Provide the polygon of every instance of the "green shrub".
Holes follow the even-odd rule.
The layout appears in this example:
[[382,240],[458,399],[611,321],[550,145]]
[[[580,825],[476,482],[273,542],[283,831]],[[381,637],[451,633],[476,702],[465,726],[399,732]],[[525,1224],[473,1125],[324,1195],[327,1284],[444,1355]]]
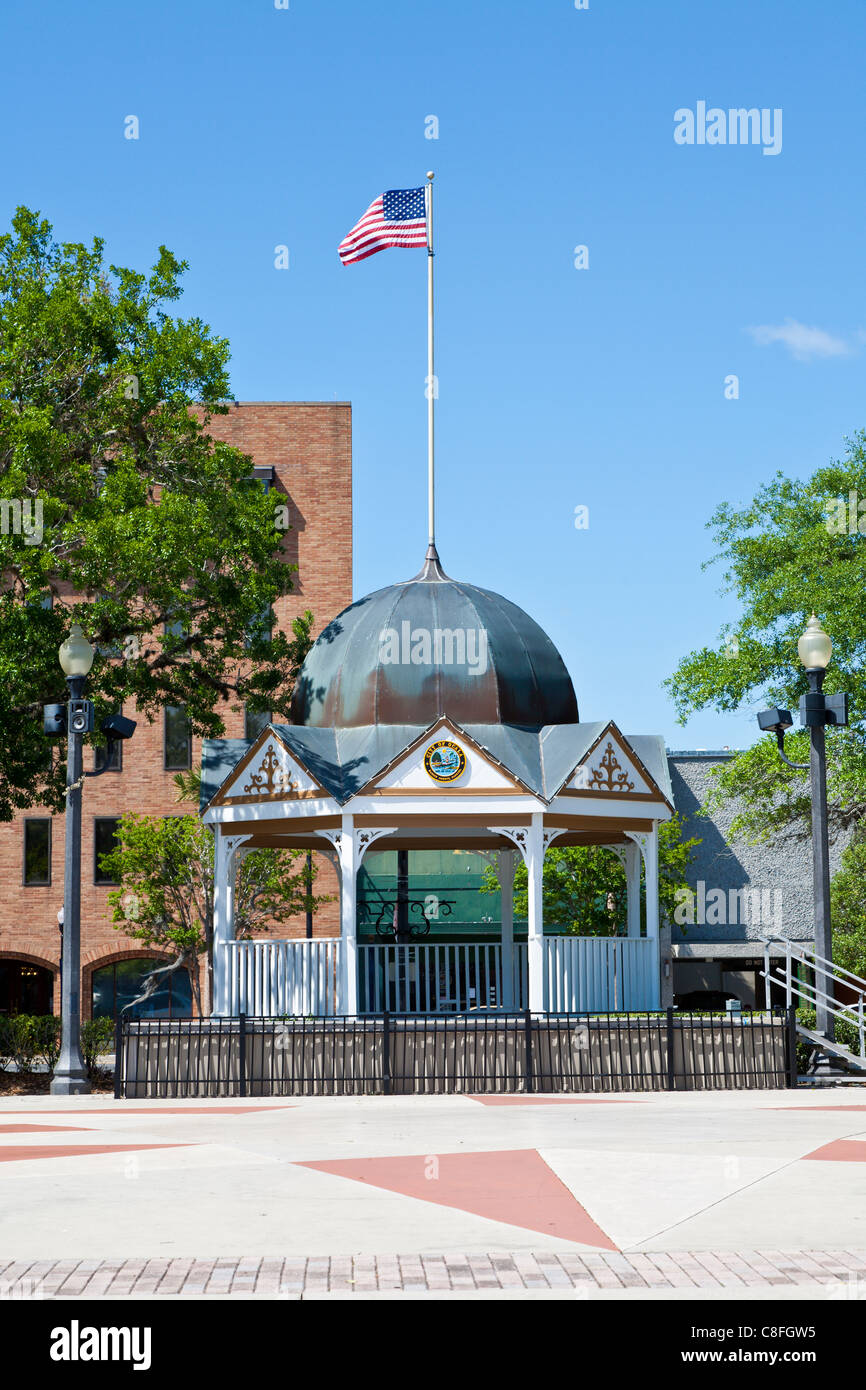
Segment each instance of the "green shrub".
[[13,1062],[21,1074],[30,1075],[37,1061],[44,1060],[51,1069],[59,1052],[59,1020],[49,1016],[14,1015],[0,1017],[0,1070],[6,1070]]
[[0,1071],[5,1071],[12,1060],[14,1051],[13,1038],[13,1019],[3,1014],[0,1018]]
[[61,1024],[60,1018],[53,1015],[17,1015],[5,1020],[8,1039],[4,1047],[0,1045],[0,1063],[4,1064],[3,1059],[8,1048],[8,1057],[16,1064],[19,1074],[31,1075],[37,1062],[44,1062],[49,1071],[53,1071],[59,1055]]
[[36,1055],[38,1059],[44,1062],[49,1072],[53,1072],[60,1054],[61,1020],[59,1016],[52,1015],[34,1016],[32,1021],[36,1028]]
[[99,1018],[86,1021],[81,1026],[81,1047],[88,1075],[91,1080],[98,1072],[99,1068],[98,1064],[100,1055],[111,1050],[114,1044],[115,1032],[114,1021],[110,1018]]
[[10,1020],[12,1027],[12,1059],[20,1075],[31,1075],[39,1054],[39,1046],[41,1033],[40,1024],[41,1020],[37,1017],[26,1015],[17,1015]]
[[[32,1075],[36,1062],[44,1062],[49,1072],[54,1072],[60,1053],[61,1031],[61,1019],[56,1015],[17,1016],[0,1016],[0,1071],[4,1071],[14,1062],[20,1075]],[[102,1018],[81,1023],[81,1048],[88,1074],[92,1078],[97,1072],[99,1055],[112,1049],[114,1037],[114,1024],[112,1019]]]

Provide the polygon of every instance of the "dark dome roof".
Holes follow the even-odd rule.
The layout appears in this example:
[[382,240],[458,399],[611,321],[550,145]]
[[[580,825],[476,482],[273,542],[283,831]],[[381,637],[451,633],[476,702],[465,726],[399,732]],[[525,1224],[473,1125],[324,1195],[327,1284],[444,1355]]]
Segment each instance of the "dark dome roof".
[[442,713],[461,723],[505,723],[535,727],[578,722],[577,702],[570,677],[560,655],[546,634],[522,609],[496,593],[450,579],[442,570],[434,547],[430,548],[424,568],[414,579],[376,591],[352,604],[334,619],[315,642],[301,669],[293,701],[293,723],[317,727],[344,727],[378,724],[429,725]]

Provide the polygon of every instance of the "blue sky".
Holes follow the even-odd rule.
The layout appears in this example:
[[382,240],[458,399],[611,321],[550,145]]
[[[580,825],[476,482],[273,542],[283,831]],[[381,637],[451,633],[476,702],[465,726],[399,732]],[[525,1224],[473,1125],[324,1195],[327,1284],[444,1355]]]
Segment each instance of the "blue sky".
[[[753,741],[754,715],[702,714],[680,729],[661,683],[685,652],[711,641],[736,609],[701,563],[712,551],[705,523],[720,500],[743,502],[778,470],[804,475],[843,451],[843,437],[866,423],[863,273],[866,6],[859,0],[733,0],[713,7],[690,0],[593,0],[580,12],[571,0],[289,0],[138,0],[137,4],[43,2],[6,11],[0,25],[7,61],[0,95],[4,225],[19,202],[40,209],[69,241],[104,235],[112,260],[143,268],[162,242],[191,262],[180,312],[200,315],[232,340],[232,385],[238,399],[351,399],[354,409],[356,596],[415,573],[426,539],[425,267],[423,251],[390,251],[343,269],[335,248],[375,195],[437,175],[438,541],[447,572],[505,593],[545,626],[570,666],[583,718],[614,718],[625,730],[662,732],[672,747],[742,746]],[[782,148],[674,143],[675,110],[707,106],[782,109]],[[289,245],[290,270],[274,269],[276,245]],[[574,246],[589,247],[589,269],[574,268]],[[126,116],[139,117],[140,139],[124,139]],[[724,398],[727,375],[739,376],[739,400]],[[574,529],[576,506],[589,507],[589,529]],[[439,139],[425,139],[427,116],[439,118]]]

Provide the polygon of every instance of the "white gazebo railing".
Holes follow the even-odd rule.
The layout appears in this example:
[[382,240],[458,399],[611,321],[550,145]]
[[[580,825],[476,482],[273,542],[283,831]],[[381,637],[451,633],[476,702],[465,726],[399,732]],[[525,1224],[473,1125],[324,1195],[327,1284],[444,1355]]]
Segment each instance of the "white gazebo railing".
[[562,936],[544,937],[544,971],[546,1008],[549,1012],[626,1011],[652,1010],[658,1008],[658,944],[654,939]]
[[503,950],[499,942],[423,943],[367,945],[359,947],[359,1013],[461,1013],[474,1010],[510,1011],[526,1007],[526,944],[515,944],[512,949],[510,973],[507,958],[503,975]]
[[[475,1011],[510,1012],[529,1007],[527,943],[514,943],[510,950],[497,942],[424,943],[363,945],[358,948],[358,1013],[451,1014]],[[222,943],[227,977],[226,1011],[229,1015],[327,1017],[341,1013],[340,990],[343,943],[339,937],[310,940],[247,940]],[[552,1013],[644,1011],[658,1008],[658,944],[654,939],[559,936],[546,936],[543,941],[544,1008]]]
[[322,938],[314,940],[242,940],[225,943],[220,949],[227,951],[229,1015],[315,1017],[332,1016],[338,1012],[337,1005],[341,943],[340,938]]

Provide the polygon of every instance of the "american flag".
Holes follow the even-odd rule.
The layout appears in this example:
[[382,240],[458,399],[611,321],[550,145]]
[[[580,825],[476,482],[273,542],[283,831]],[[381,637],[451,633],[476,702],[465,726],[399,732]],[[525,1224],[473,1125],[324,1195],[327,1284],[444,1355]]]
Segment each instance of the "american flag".
[[339,256],[344,265],[359,261],[389,247],[426,248],[427,239],[425,187],[404,190],[389,190],[376,199],[339,245]]

